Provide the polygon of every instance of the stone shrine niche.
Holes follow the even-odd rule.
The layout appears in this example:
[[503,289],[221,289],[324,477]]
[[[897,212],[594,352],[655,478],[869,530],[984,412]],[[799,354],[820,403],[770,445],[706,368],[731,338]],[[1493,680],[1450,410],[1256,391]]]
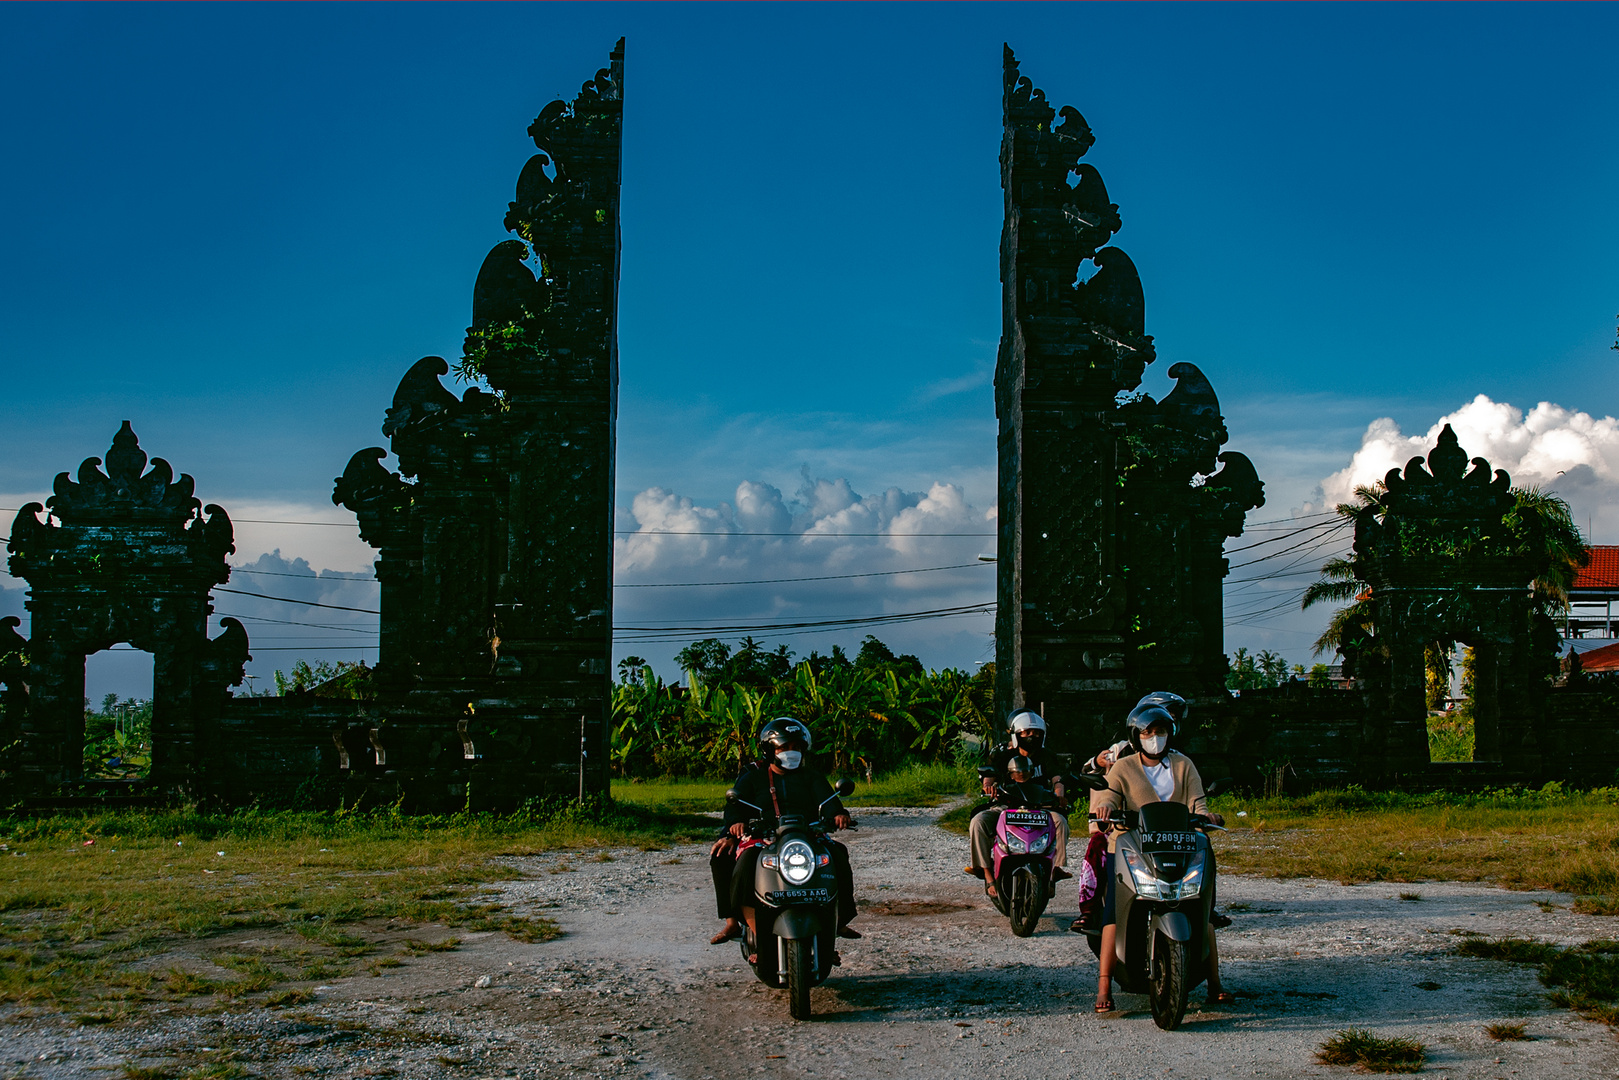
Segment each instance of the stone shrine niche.
[[1003,330],[996,371],[1000,513],[996,642],[997,710],[1003,717],[1018,708],[1044,709],[1065,749],[1087,747],[1116,733],[1129,703],[1146,690],[1171,690],[1192,699],[1224,699],[1222,580],[1228,568],[1222,550],[1224,538],[1241,534],[1245,511],[1263,504],[1263,486],[1244,455],[1220,451],[1227,435],[1214,391],[1198,367],[1182,362],[1169,369],[1178,386],[1161,403],[1134,393],[1158,353],[1146,328],[1144,290],[1133,260],[1110,242],[1123,223],[1098,169],[1081,161],[1097,140],[1085,117],[1071,106],[1056,109],[1020,70],[1009,47],[1004,53],[1002,169],[1004,216],[1001,250]]
[[229,581],[228,555],[235,551],[231,520],[221,506],[200,504],[191,475],[176,476],[166,460],[148,458],[126,420],[103,459],[91,457],[82,462],[76,480],[59,473],[47,505],[28,503],[17,514],[9,537],[10,572],[29,583],[30,632],[19,661],[17,642],[0,640],[0,681],[6,682],[7,714],[23,705],[15,773],[24,791],[44,791],[82,776],[85,656],[124,642],[153,655],[152,765],[147,784],[161,790],[194,789],[206,776],[217,719],[250,658],[246,631],[235,618],[223,618],[219,637],[208,638],[212,587]]
[[1517,503],[1508,474],[1481,458],[1470,459],[1448,424],[1429,453],[1387,473],[1378,499],[1357,517],[1353,553],[1356,578],[1369,584],[1373,633],[1346,644],[1345,655],[1370,696],[1365,752],[1368,774],[1391,782],[1429,767],[1424,651],[1429,642],[1458,642],[1473,647],[1476,667],[1473,703],[1476,760],[1505,762],[1516,772],[1534,776],[1540,768],[1535,728],[1549,680],[1555,674],[1561,635],[1535,599],[1531,585],[1551,563],[1537,519],[1508,520]]

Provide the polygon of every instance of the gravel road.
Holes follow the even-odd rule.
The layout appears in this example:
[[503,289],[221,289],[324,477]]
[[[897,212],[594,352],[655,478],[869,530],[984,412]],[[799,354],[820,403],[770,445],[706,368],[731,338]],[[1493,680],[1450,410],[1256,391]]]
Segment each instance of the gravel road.
[[[41,1013],[0,1016],[0,1076],[53,1078],[117,1076],[128,1065],[180,1074],[230,1056],[239,1072],[205,1072],[206,1076],[609,1077],[664,1080],[940,1078],[1349,1076],[1312,1060],[1318,1045],[1349,1025],[1417,1039],[1429,1046],[1428,1074],[1455,1077],[1612,1077],[1619,1072],[1619,1044],[1608,1029],[1551,1006],[1528,968],[1455,957],[1456,930],[1570,943],[1614,934],[1613,921],[1571,913],[1568,896],[1453,884],[1343,886],[1319,881],[1222,877],[1219,896],[1237,922],[1220,936],[1226,985],[1240,994],[1235,1007],[1190,1012],[1181,1031],[1160,1032],[1141,997],[1117,993],[1118,1013],[1092,1015],[1096,965],[1082,937],[1061,930],[1074,916],[1076,891],[1066,883],[1034,938],[1016,939],[961,868],[966,841],[933,825],[935,811],[865,809],[849,839],[866,938],[842,944],[843,965],[813,996],[815,1022],[790,1022],[783,992],[758,984],[733,945],[707,945],[716,928],[704,846],[657,852],[613,850],[607,862],[577,853],[509,860],[525,876],[497,887],[514,909],[557,919],[566,934],[556,941],[524,946],[498,934],[463,935],[460,949],[411,958],[398,967],[315,986],[316,1000],[300,1009],[193,1012],[152,1007],[137,1024],[91,1027]],[[1526,1021],[1531,1041],[1495,1043],[1482,1028],[1496,1021]],[[451,930],[376,926],[380,939],[445,937]],[[157,959],[208,973],[203,947]],[[230,940],[251,949],[251,933]]]

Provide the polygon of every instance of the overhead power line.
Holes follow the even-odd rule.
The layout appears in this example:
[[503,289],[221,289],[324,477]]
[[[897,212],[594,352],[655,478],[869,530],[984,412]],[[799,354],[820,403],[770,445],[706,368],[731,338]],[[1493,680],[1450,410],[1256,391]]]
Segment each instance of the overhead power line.
[[381,611],[340,605],[336,605],[300,599],[272,596],[271,595],[219,587],[215,587],[214,591],[218,592],[322,608],[380,615]]
[[615,584],[614,588],[654,588],[731,586],[849,579],[931,572],[994,565],[990,563],[976,561],[972,563],[956,564],[907,570],[897,570],[848,574],[716,582],[658,583]]

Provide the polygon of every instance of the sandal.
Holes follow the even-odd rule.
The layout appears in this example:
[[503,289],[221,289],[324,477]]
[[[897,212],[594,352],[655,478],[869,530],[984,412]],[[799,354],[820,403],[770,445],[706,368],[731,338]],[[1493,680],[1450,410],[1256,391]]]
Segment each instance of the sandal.
[[836,936],[840,938],[849,939],[859,939],[863,938],[863,934],[850,926],[844,925],[836,930]]
[[1234,994],[1228,991],[1222,990],[1210,992],[1205,1002],[1206,1006],[1228,1005],[1235,1004],[1236,998]]
[[710,939],[710,945],[719,945],[742,936],[743,928],[739,923],[735,925],[728,925]]
[[[1099,986],[1099,995],[1094,1004],[1094,1012],[1098,1014],[1110,1013],[1115,1010],[1115,1004],[1111,994],[1111,978],[1108,978],[1108,989],[1105,993],[1101,991]],[[1099,977],[1099,985],[1101,980]]]

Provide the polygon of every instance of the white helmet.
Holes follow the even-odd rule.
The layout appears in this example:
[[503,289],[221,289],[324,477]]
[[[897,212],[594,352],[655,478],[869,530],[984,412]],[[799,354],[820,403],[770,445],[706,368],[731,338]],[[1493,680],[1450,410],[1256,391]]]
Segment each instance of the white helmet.
[[1047,730],[1046,723],[1040,715],[1030,710],[1019,710],[1010,718],[1009,726],[1014,738],[1025,732],[1038,731],[1043,737]]

